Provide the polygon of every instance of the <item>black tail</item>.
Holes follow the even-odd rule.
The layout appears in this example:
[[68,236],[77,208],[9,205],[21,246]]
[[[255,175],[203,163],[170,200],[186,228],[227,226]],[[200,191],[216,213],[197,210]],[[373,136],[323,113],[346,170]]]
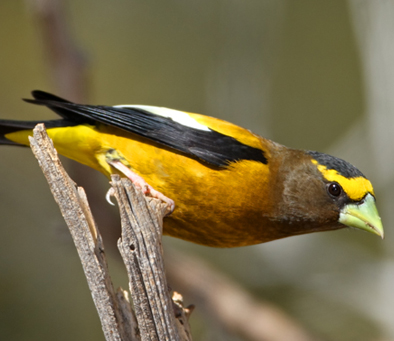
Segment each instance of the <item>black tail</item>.
[[[56,110],[46,103],[56,102],[65,103],[71,103],[66,100],[51,94],[41,91],[35,91],[31,92],[34,98],[33,100],[25,99],[25,101],[30,103],[37,104],[46,105],[54,111],[64,119],[51,120],[45,121],[26,121],[10,120],[0,119],[0,145],[8,145],[25,146],[9,140],[4,135],[22,130],[32,130],[36,125],[40,123],[44,123],[46,128],[61,127],[75,125],[79,123],[70,120],[70,114],[66,115],[60,110]],[[77,121],[81,121],[80,117]]]
[[[46,92],[39,90],[32,91],[32,95],[35,99],[24,99],[24,101],[30,103],[38,105],[42,105],[47,107],[63,118],[63,119],[68,121],[70,123],[67,125],[75,125],[79,124],[88,123],[94,124],[94,120],[92,120],[79,114],[78,112],[76,113],[71,110],[73,106],[79,107],[80,105],[71,102],[62,98]],[[61,105],[65,103],[68,106],[64,107]]]

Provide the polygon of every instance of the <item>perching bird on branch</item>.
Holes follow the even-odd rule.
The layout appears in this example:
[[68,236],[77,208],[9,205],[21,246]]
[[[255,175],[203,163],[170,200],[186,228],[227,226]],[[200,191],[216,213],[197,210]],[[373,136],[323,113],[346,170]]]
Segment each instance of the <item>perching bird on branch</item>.
[[76,104],[42,91],[33,91],[33,98],[27,102],[46,106],[58,114],[62,119],[46,121],[28,121],[0,120],[0,143],[11,145],[29,145],[28,137],[37,123],[45,123],[48,133],[60,154],[100,171],[106,175],[117,173],[127,176],[144,191],[169,203],[176,210],[164,220],[164,233],[200,244],[218,247],[232,247],[256,244],[286,237],[320,231],[334,230],[348,226],[368,231],[383,237],[383,228],[375,203],[375,195],[370,181],[356,168],[344,160],[318,152],[291,149],[254,134],[248,130],[216,118],[159,107],[139,105],[99,106]]

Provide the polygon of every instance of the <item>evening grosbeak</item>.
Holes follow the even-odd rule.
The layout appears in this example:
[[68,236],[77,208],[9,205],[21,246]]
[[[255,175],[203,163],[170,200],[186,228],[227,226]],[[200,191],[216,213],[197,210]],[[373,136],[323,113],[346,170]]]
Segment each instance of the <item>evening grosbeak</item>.
[[368,231],[383,237],[383,228],[375,203],[375,194],[370,181],[356,168],[344,160],[320,152],[291,149],[257,135],[246,129],[216,118],[159,107],[142,105],[98,106],[76,104],[42,91],[32,91],[33,98],[25,101],[46,106],[59,115],[60,119],[45,121],[26,121],[0,120],[0,143],[10,145],[29,145],[28,137],[37,123],[44,123],[57,151],[64,156],[100,171],[109,177],[113,173],[125,175],[146,193],[163,200],[168,203],[173,211],[164,221],[164,234],[205,245],[217,247],[232,247],[250,245],[301,234],[338,229],[348,226]]

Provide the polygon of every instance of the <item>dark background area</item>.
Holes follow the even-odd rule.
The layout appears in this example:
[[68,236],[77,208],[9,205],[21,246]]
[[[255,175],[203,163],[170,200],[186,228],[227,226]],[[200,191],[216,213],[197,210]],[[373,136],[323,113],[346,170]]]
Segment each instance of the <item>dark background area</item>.
[[[67,21],[88,65],[88,102],[91,104],[149,104],[220,117],[290,147],[330,152],[357,165],[373,181],[387,236],[383,242],[378,237],[352,230],[313,234],[237,249],[213,249],[165,237],[165,249],[175,248],[201,257],[238,282],[258,299],[264,299],[285,311],[310,332],[325,340],[394,340],[394,298],[391,290],[394,284],[393,237],[392,232],[393,170],[378,162],[373,147],[380,144],[372,139],[380,136],[368,130],[379,117],[372,116],[368,105],[370,79],[367,76],[354,25],[356,10],[345,1],[66,1]],[[102,331],[73,244],[43,176],[29,148],[0,147],[0,338],[5,340],[103,340]],[[10,119],[47,119],[55,116],[43,108],[21,102],[35,89],[57,92],[50,70],[45,43],[29,1],[2,1],[0,4],[0,117]],[[209,322],[197,311],[190,317],[194,340],[242,340]],[[106,245],[112,260],[110,264],[115,283],[127,287],[111,237]],[[108,208],[108,216],[116,215],[116,209],[104,204],[108,180],[99,174],[94,178],[101,194],[93,199]],[[390,118],[393,114],[388,105],[385,111]],[[386,152],[384,159],[392,159],[393,155]]]

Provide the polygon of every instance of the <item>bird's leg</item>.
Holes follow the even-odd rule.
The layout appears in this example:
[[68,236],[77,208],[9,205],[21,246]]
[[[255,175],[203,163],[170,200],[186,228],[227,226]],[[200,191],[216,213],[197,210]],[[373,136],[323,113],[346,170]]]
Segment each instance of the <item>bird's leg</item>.
[[175,204],[173,200],[167,197],[160,192],[156,190],[150,185],[140,176],[131,170],[127,160],[122,157],[116,150],[112,149],[106,153],[106,162],[113,167],[130,179],[135,186],[141,190],[144,194],[161,200],[165,202],[170,206],[171,212],[174,210]]

